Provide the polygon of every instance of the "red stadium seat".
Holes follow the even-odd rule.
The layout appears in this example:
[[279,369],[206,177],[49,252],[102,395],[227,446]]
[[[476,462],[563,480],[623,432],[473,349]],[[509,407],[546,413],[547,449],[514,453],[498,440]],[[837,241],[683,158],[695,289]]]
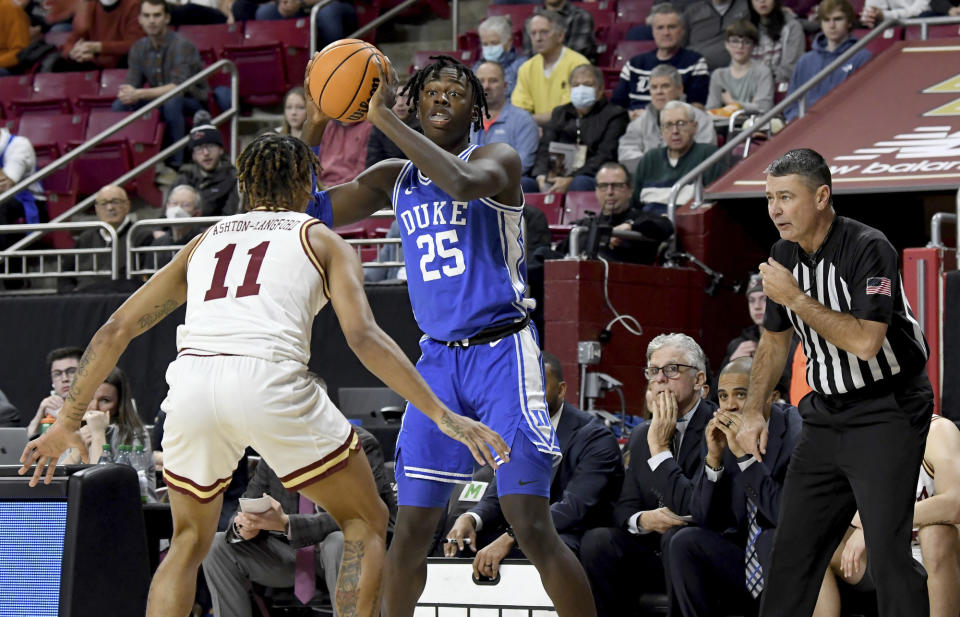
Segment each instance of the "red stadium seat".
[[617,3],[616,18],[617,22],[636,22],[645,23],[652,7],[656,2],[656,0],[619,0]]
[[82,140],[85,132],[87,118],[84,114],[63,115],[41,114],[29,114],[21,117],[17,130],[17,134],[28,138],[37,152],[38,162],[38,168],[43,166],[66,151],[70,143]]
[[568,226],[579,220],[591,214],[599,214],[600,208],[595,192],[591,191],[585,191],[581,192],[567,192],[564,202],[564,213],[562,222]]
[[[947,39],[960,37],[960,24],[943,24],[941,25],[929,25],[927,28],[927,39]],[[910,41],[922,40],[922,29],[918,26],[910,26],[905,29],[904,39]]]
[[233,24],[199,25],[184,25],[179,27],[177,32],[193,43],[197,48],[205,62],[209,64],[219,57],[227,46],[240,46],[243,42],[243,24],[235,23]]
[[54,101],[68,98],[72,102],[81,97],[98,95],[100,88],[100,71],[88,71],[86,72],[60,73],[36,73],[33,84],[33,93],[31,99],[31,104],[43,101]]
[[522,32],[526,20],[534,11],[537,5],[528,4],[518,5],[490,4],[487,10],[487,16],[505,15],[511,17],[512,29],[515,32]]
[[635,56],[656,49],[656,45],[654,41],[629,41],[625,40],[619,42],[614,50],[612,67],[619,70],[626,62]]
[[119,87],[126,82],[127,69],[107,69],[100,72],[99,89],[95,95],[83,96],[77,98],[75,102],[75,107],[80,110],[88,111],[95,108],[100,109],[110,109],[114,101],[117,99]]
[[[109,138],[98,147],[98,155],[92,159],[109,161],[114,164],[115,178],[151,157],[160,151],[162,145],[164,126],[160,121],[159,110],[152,110]],[[153,166],[149,166],[146,170],[139,174],[134,182],[134,189],[139,196],[157,207],[162,200],[162,196],[155,186],[155,171]],[[129,113],[104,110],[96,110],[91,113],[87,128],[86,139],[90,139],[126,117]],[[121,169],[125,160],[129,160],[129,166],[125,169]],[[109,156],[109,151],[113,151],[113,157]],[[85,184],[82,188],[88,188]]]
[[310,32],[309,17],[302,18],[266,21],[248,21],[245,26],[243,42],[243,47],[257,47],[280,43],[283,49],[283,60],[286,72],[287,80],[285,91],[290,88],[298,85],[302,85],[304,72],[309,59],[309,48]]
[[280,103],[287,88],[287,80],[282,45],[278,43],[255,46],[226,47],[222,55],[236,64],[239,76],[239,97],[254,106],[272,105]]
[[469,67],[475,62],[477,57],[474,52],[467,50],[454,51],[446,50],[428,50],[426,51],[419,51],[415,52],[412,64],[409,71],[411,74],[416,71],[433,62],[430,58],[432,56],[445,55],[453,57],[457,59],[465,65]]
[[564,209],[563,207],[564,195],[559,193],[525,193],[525,203],[542,211],[546,218],[548,225],[559,225],[562,221]]
[[482,47],[478,32],[471,30],[458,36],[458,50],[463,50],[472,52],[475,58],[479,59]]
[[[77,192],[78,184],[73,161],[56,170],[42,181],[42,185],[47,197],[47,208],[50,220],[72,208],[77,202]],[[75,244],[71,233],[66,231],[58,231],[44,236],[54,249],[66,249],[73,248]]]
[[[902,40],[904,28],[899,26],[889,28],[884,31],[876,38],[866,45],[867,49],[875,56],[881,53],[890,47],[897,41]],[[852,35],[859,40],[869,33],[871,29],[863,28],[852,30]]]
[[[357,13],[357,24],[358,28],[362,27],[371,22],[379,16],[381,11],[381,4],[380,0],[367,0],[353,3]],[[363,35],[361,39],[375,44],[377,28],[373,28]]]
[[0,92],[4,93],[0,99],[0,105],[4,105],[7,117],[11,117],[16,115],[13,111],[10,105],[14,100],[28,100],[32,94],[33,75],[22,75],[16,76],[0,77]]
[[606,23],[606,19],[612,20],[615,13],[614,9],[616,5],[616,0],[600,0],[593,2],[571,2],[575,6],[581,8],[589,12],[594,19],[595,24],[600,23]]

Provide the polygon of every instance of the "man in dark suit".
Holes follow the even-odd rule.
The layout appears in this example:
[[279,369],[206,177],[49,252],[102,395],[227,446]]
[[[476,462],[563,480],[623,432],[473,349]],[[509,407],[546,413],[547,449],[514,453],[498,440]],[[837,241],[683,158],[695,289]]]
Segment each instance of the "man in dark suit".
[[[561,539],[578,555],[582,536],[590,528],[611,524],[614,503],[621,489],[624,473],[618,444],[612,432],[592,415],[578,409],[564,400],[566,389],[559,360],[551,353],[543,352],[545,370],[546,398],[562,453],[560,464],[555,468],[550,497],[552,519]],[[485,536],[495,538],[478,552],[474,560],[474,570],[483,576],[496,577],[501,561],[518,547],[501,511],[494,477],[480,502],[456,520],[447,537],[453,541],[446,544],[445,555],[452,556],[465,547],[464,539],[470,538],[470,550],[477,551],[477,532],[483,531]]]
[[718,379],[720,410],[708,424],[705,433],[707,454],[696,480],[696,490],[692,511],[697,527],[690,527],[677,531],[669,545],[669,576],[679,613],[685,617],[725,616],[731,613],[755,615],[758,609],[779,513],[781,491],[792,452],[800,434],[802,421],[796,407],[772,402],[780,396],[775,390],[768,399],[767,414],[769,435],[766,453],[761,463],[742,450],[736,440],[740,419],[740,409],[747,397],[753,360],[748,356],[733,361],[723,368]]
[[[257,499],[265,493],[272,499],[272,507],[260,515],[240,512],[236,513],[225,532],[218,532],[203,563],[203,568],[213,600],[214,614],[235,617],[252,617],[248,588],[251,581],[270,587],[289,587],[294,585],[298,549],[315,546],[314,565],[317,576],[322,577],[331,593],[335,589],[343,548],[343,535],[331,514],[311,506],[309,513],[301,513],[299,493],[285,489],[275,472],[261,459],[243,497]],[[384,469],[384,456],[379,444],[373,435],[361,427],[354,426],[373,472],[379,493],[389,509],[391,521],[395,520],[397,509],[396,498]],[[308,604],[310,597],[300,599]]]
[[660,560],[668,555],[666,548],[675,530],[687,524],[695,488],[694,479],[703,462],[703,433],[716,408],[714,404],[701,398],[706,379],[706,358],[700,346],[686,334],[672,333],[655,337],[648,345],[645,375],[648,379],[647,404],[652,416],[650,422],[637,428],[630,439],[627,472],[622,491],[614,511],[615,527],[595,528],[584,535],[581,548],[581,559],[590,579],[599,617],[617,617],[637,614],[637,601],[642,593],[663,590],[667,564]]

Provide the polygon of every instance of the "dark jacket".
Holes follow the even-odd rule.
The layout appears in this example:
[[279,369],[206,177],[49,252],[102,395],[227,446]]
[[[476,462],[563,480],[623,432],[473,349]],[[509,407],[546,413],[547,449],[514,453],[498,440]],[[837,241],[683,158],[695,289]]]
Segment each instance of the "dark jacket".
[[[624,475],[618,443],[612,432],[594,417],[565,402],[556,432],[563,456],[559,466],[555,469],[550,492],[551,513],[557,532],[579,544],[579,538],[590,528],[611,525],[614,503],[621,489]],[[479,516],[485,530],[506,525],[497,495],[496,478],[488,486],[483,498],[471,511]]]
[[573,170],[571,176],[584,175],[593,177],[603,163],[617,160],[617,150],[619,138],[625,133],[629,119],[626,110],[601,98],[593,106],[585,116],[580,118],[573,104],[569,103],[554,108],[549,123],[544,126],[531,176],[546,175],[550,167],[549,146],[552,141],[573,144],[579,143],[587,146],[587,154],[585,163],[581,168]]
[[545,214],[540,210],[532,206],[525,205],[523,214],[525,246],[525,255],[529,260],[538,248],[549,247],[551,242],[551,235]]
[[696,480],[696,496],[693,502],[692,513],[697,524],[721,533],[741,546],[746,547],[748,524],[746,510],[747,496],[758,506],[757,521],[762,530],[757,543],[758,556],[764,572],[768,572],[769,558],[779,514],[781,493],[791,455],[799,439],[803,422],[797,409],[792,406],[775,403],[771,408],[767,449],[762,462],[754,462],[742,472],[732,453],[726,448],[723,458],[724,472],[717,483],[706,478],[705,467],[701,465]]
[[[368,139],[366,159],[366,167],[370,167],[381,161],[392,158],[407,159],[407,155],[382,132],[376,127],[372,127]],[[418,132],[422,132],[419,122],[415,115],[417,112],[411,107],[406,124]]]
[[221,159],[217,167],[211,172],[207,173],[195,163],[183,164],[172,186],[183,184],[191,186],[201,192],[203,207],[200,216],[210,216],[231,215],[239,212],[239,196],[237,188],[237,175],[236,168],[225,159]]
[[[339,529],[338,524],[329,513],[321,511],[315,514],[299,514],[299,493],[285,489],[276,473],[261,459],[242,497],[259,498],[264,492],[280,502],[282,510],[289,515],[290,534],[289,538],[291,547],[298,548],[318,544],[330,533]],[[385,473],[382,449],[374,436],[360,427],[354,426],[372,468],[378,492],[387,505],[393,521],[397,510],[395,496]],[[231,522],[227,527],[227,540],[235,540],[231,516]]]
[[615,525],[626,531],[629,520],[635,513],[665,506],[678,515],[689,515],[694,493],[696,476],[703,464],[703,431],[718,406],[706,400],[701,400],[684,434],[678,456],[664,461],[652,472],[648,463],[650,452],[647,440],[649,422],[635,429],[629,443],[629,457],[627,470],[622,492],[614,510]]

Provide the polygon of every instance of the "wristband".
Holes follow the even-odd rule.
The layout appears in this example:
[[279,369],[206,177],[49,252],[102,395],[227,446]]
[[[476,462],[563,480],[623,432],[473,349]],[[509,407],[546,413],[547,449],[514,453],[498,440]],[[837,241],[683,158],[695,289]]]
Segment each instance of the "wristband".
[[714,467],[709,464],[705,458],[704,462],[705,466],[711,470],[717,473],[721,472],[724,470],[724,466],[722,464],[718,467]]

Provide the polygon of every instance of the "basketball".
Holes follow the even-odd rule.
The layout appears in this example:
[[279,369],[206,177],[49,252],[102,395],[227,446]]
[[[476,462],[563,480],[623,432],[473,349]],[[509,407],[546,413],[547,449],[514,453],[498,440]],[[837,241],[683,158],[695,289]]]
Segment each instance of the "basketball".
[[353,123],[365,120],[369,101],[380,82],[379,65],[383,66],[386,72],[390,70],[390,63],[386,56],[370,43],[356,39],[343,39],[334,42],[323,48],[311,67],[309,77],[309,89],[314,101],[325,115],[345,123]]

